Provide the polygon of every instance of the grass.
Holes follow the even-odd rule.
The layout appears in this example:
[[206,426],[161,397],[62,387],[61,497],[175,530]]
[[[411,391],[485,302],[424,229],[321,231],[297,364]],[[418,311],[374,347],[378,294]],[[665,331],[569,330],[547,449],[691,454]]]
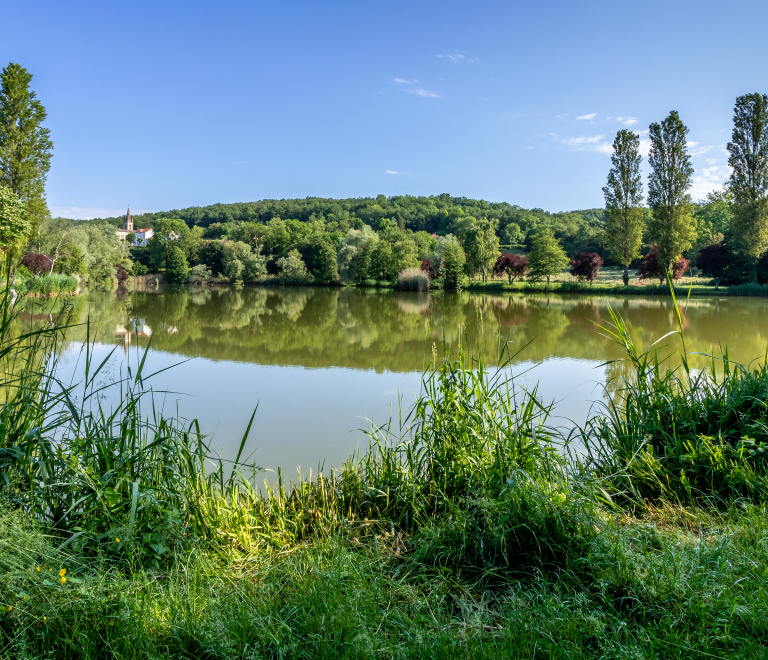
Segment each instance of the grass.
[[[664,371],[651,354],[638,354],[618,314],[605,329],[622,342],[638,376],[625,382],[606,412],[581,430],[590,452],[581,458],[549,424],[550,408],[508,376],[509,346],[500,340],[500,369],[490,368],[482,356],[447,355],[424,374],[422,394],[412,409],[370,431],[370,449],[327,474],[305,476],[256,488],[246,462],[227,466],[212,456],[196,423],[164,418],[154,408],[143,363],[110,387],[122,388],[119,405],[106,409],[106,387],[87,347],[85,382],[73,386],[56,380],[56,351],[66,327],[66,310],[43,326],[24,334],[6,298],[1,301],[0,360],[5,374],[0,415],[0,657],[5,658],[474,658],[768,658],[768,522],[761,456],[744,453],[743,431],[760,443],[764,415],[761,392],[765,371],[723,363],[716,372]],[[687,490],[676,469],[689,470],[690,442],[717,429],[720,447],[737,447],[741,457],[718,462],[705,450],[691,465],[706,476]],[[632,460],[652,445],[655,464]],[[751,486],[734,489],[734,472]]]
[[78,283],[77,277],[55,273],[47,276],[31,276],[26,278],[17,277],[14,286],[20,293],[51,294],[49,293],[66,293],[73,292],[77,289]]

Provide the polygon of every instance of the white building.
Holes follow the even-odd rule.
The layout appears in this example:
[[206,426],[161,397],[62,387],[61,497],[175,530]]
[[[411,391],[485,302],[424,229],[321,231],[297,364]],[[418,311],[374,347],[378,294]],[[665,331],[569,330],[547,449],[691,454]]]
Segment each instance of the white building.
[[135,235],[134,245],[140,247],[145,245],[150,240],[154,233],[151,228],[141,228],[133,230],[133,219],[128,208],[123,228],[116,229],[116,234],[120,240],[125,240],[127,236],[131,233]]

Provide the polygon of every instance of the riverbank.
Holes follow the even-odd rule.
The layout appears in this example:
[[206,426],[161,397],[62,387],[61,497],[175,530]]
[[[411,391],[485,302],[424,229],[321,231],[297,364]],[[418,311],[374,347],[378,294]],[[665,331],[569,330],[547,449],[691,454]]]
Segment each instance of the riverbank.
[[105,396],[100,370],[87,352],[89,383],[79,390],[56,395],[36,361],[60,344],[60,332],[50,328],[16,341],[8,323],[2,330],[5,379],[0,473],[0,657],[128,658],[163,657],[495,657],[614,658],[763,657],[768,651],[768,467],[764,458],[768,436],[760,393],[768,386],[766,367],[748,369],[730,365],[704,380],[662,370],[635,347],[620,316],[604,326],[624,348],[636,377],[610,410],[592,417],[577,435],[588,451],[573,455],[550,422],[550,408],[503,375],[457,353],[425,374],[421,396],[407,418],[370,431],[371,450],[322,475],[305,475],[290,482],[279,471],[275,482],[257,491],[251,465],[236,458],[237,469],[214,458],[194,425],[157,416],[142,370],[113,385],[124,393],[110,415],[95,414],[88,404]]

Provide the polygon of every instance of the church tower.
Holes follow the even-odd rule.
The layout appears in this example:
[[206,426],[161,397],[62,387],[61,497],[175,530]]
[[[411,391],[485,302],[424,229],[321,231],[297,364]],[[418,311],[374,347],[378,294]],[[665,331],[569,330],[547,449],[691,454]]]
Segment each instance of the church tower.
[[124,229],[127,231],[132,232],[133,230],[133,221],[132,217],[130,213],[130,209],[128,207],[127,213],[124,224]]

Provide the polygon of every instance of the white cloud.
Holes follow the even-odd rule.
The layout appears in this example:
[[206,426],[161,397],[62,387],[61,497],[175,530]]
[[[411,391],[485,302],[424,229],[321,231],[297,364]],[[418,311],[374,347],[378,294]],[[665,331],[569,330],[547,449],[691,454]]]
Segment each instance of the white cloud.
[[440,54],[436,57],[449,60],[452,63],[459,63],[467,57],[460,51],[456,50],[454,53],[444,54]]
[[576,147],[587,145],[595,144],[600,142],[604,139],[605,135],[598,135],[594,136],[582,136],[574,138],[568,138],[563,140],[563,143],[567,145],[567,146]]
[[651,147],[651,143],[650,139],[640,139],[639,144],[639,151],[640,155],[644,157],[648,157]]
[[385,174],[386,173],[390,175],[397,175],[401,173],[398,171],[389,170],[385,170]]
[[529,146],[525,147],[529,150],[533,150],[535,148],[531,146]]
[[690,193],[693,200],[704,199],[708,193],[714,190],[722,190],[723,186],[730,176],[731,168],[726,166],[722,167],[712,166],[705,169],[693,177]]
[[438,94],[429,90],[424,89],[420,88],[416,88],[414,89],[405,89],[404,91],[411,94],[414,94],[421,97],[428,98],[440,98],[442,97]]
[[[72,219],[84,220],[98,218],[117,217],[126,215],[126,208],[121,209],[94,207],[83,207],[72,206],[68,207],[51,207],[51,213],[53,217],[62,217]],[[154,212],[147,209],[136,209],[132,211],[132,215]]]
[[717,159],[713,158],[708,158],[710,159],[705,159],[705,162],[709,165],[715,165],[717,161]]
[[586,114],[581,116],[577,116],[576,119],[579,120],[589,120],[593,119],[596,115],[596,113],[589,113],[591,114]]
[[623,122],[625,126],[631,126],[637,123],[638,121],[636,118],[627,116],[628,117],[620,117],[616,118],[616,122],[617,121]]
[[414,83],[418,83],[417,79],[410,80],[404,79],[396,78],[392,81],[397,84],[405,84],[409,85]]

